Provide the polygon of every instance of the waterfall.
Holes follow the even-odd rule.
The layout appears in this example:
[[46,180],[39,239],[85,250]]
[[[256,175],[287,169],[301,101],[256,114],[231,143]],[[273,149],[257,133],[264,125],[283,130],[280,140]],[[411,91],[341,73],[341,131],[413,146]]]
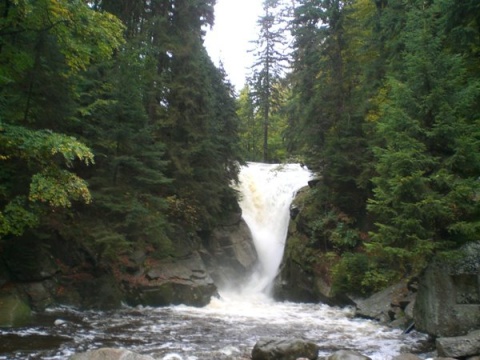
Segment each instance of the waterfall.
[[269,294],[283,256],[289,221],[289,211],[290,205],[296,193],[301,187],[306,186],[308,181],[311,177],[311,172],[307,169],[298,164],[278,164],[248,163],[247,166],[242,167],[239,178],[239,190],[241,194],[240,203],[244,219],[251,231],[258,258],[258,266],[248,283],[244,286],[243,292],[249,294],[264,293]]
[[73,354],[94,348],[109,347],[113,345],[160,359],[196,359],[200,360],[221,359],[248,359],[255,344],[261,337],[282,338],[302,338],[311,340],[320,346],[319,358],[325,358],[341,348],[357,351],[374,360],[392,359],[406,348],[423,349],[428,336],[413,332],[406,337],[401,330],[385,327],[374,321],[354,318],[354,309],[334,307],[319,303],[315,304],[284,302],[275,302],[267,293],[277,273],[283,254],[289,219],[289,208],[296,191],[305,185],[312,176],[309,171],[296,164],[274,165],[251,163],[241,169],[239,189],[242,193],[241,204],[244,218],[251,230],[259,257],[259,268],[244,289],[222,289],[219,297],[212,297],[210,304],[204,307],[193,307],[182,305],[155,308],[146,306],[128,307],[112,311],[85,311],[67,307],[49,309],[39,317],[38,323],[29,327],[0,329],[0,359],[21,360],[27,358],[59,360],[68,358]]

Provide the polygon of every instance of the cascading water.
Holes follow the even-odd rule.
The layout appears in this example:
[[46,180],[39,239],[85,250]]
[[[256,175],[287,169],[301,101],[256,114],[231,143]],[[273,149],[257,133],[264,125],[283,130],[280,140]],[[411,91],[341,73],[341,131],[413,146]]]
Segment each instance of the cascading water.
[[80,311],[68,308],[49,309],[45,314],[39,314],[35,325],[18,329],[0,329],[0,360],[41,359],[67,359],[71,354],[103,347],[125,348],[138,353],[151,355],[154,359],[173,360],[195,360],[212,359],[233,360],[250,358],[251,350],[260,337],[274,337],[305,338],[318,344],[320,348],[319,356],[328,355],[339,349],[356,350],[376,360],[387,360],[398,354],[403,347],[413,348],[427,337],[415,332],[405,335],[399,330],[384,327],[372,321],[354,318],[352,308],[339,309],[322,304],[297,304],[286,302],[275,302],[263,294],[277,273],[281,261],[288,222],[288,208],[296,190],[305,185],[310,176],[309,172],[298,165],[281,165],[250,164],[243,168],[240,178],[243,195],[242,205],[244,217],[254,235],[261,266],[241,294],[222,293],[222,299],[213,298],[209,305],[203,308],[176,306],[157,308],[141,307],[121,309],[107,312],[95,311]]
[[245,286],[242,292],[254,294],[260,292],[268,293],[278,270],[283,255],[289,220],[289,208],[297,190],[306,185],[311,176],[311,172],[298,164],[277,164],[250,163],[241,170],[239,189],[241,194],[240,205],[242,209],[243,217],[250,229],[252,234],[259,261],[259,265],[256,272],[252,275],[251,279]]

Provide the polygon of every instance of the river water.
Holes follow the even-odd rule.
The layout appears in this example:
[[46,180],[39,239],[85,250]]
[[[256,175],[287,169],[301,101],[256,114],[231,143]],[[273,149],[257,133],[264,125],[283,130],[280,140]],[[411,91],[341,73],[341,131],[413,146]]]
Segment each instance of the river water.
[[113,311],[81,311],[70,308],[55,308],[36,315],[34,325],[25,328],[9,329],[0,329],[0,359],[67,359],[72,354],[102,347],[120,347],[165,360],[249,359],[252,347],[261,337],[273,337],[304,338],[314,342],[320,346],[320,356],[328,355],[337,350],[348,349],[356,350],[376,360],[390,359],[405,349],[415,348],[426,339],[424,335],[415,332],[405,335],[399,330],[387,328],[372,321],[355,318],[353,309],[331,307],[321,304],[304,304],[284,302],[274,302],[269,295],[270,284],[276,274],[281,260],[288,223],[288,208],[296,190],[305,185],[311,175],[307,170],[298,165],[278,165],[250,164],[242,169],[240,189],[243,195],[241,201],[244,217],[252,231],[260,261],[257,273],[240,289],[220,289],[221,298],[213,298],[208,306],[201,308],[182,306],[173,306],[161,308],[129,307]]

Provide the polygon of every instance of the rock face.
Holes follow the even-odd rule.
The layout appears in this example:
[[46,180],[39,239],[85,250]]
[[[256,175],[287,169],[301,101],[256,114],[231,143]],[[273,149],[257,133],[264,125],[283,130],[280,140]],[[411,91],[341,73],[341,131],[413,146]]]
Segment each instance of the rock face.
[[234,287],[249,275],[257,262],[257,254],[253,242],[250,230],[245,222],[241,217],[241,212],[238,215],[231,218],[230,221],[218,227],[203,239],[205,250],[200,253],[207,267],[209,273],[217,286],[221,288],[227,286]]
[[480,355],[480,330],[472,332],[467,335],[458,337],[450,337],[438,338],[436,341],[438,355],[442,357],[461,358],[477,355]]
[[258,341],[255,345],[252,351],[252,360],[295,360],[299,358],[317,359],[319,347],[315,344],[301,339],[276,339],[266,338]]
[[[275,280],[274,287],[274,296],[277,300],[281,300],[305,302],[320,302],[332,305],[351,305],[352,301],[344,295],[335,295],[332,290],[330,277],[326,268],[312,264],[312,259],[319,259],[318,249],[317,243],[312,250],[311,238],[312,230],[308,225],[316,215],[308,206],[306,199],[309,195],[309,188],[306,187],[299,190],[295,198],[292,203],[290,214],[291,216],[289,225],[284,256],[280,268],[280,272]],[[309,182],[310,186],[317,186],[318,180]]]
[[418,293],[414,310],[415,325],[418,330],[436,336],[449,337],[463,335],[472,330],[480,329],[480,242],[467,244],[460,250],[458,256],[449,259],[438,258],[429,265],[420,279]]
[[144,269],[143,272],[135,276],[128,286],[128,302],[132,305],[159,306],[164,306],[172,304],[186,304],[196,306],[203,306],[209,303],[211,297],[216,294],[216,287],[212,279],[209,275],[203,262],[198,252],[194,252],[184,259],[177,259],[165,261],[152,261],[148,269]]
[[173,248],[167,259],[152,245],[139,245],[134,251],[121,253],[114,259],[107,260],[98,258],[98,254],[93,254],[85,245],[67,241],[56,234],[38,234],[30,232],[12,242],[3,246],[0,252],[0,296],[6,295],[6,289],[13,289],[31,310],[41,311],[49,306],[62,305],[105,310],[119,308],[123,302],[131,305],[162,306],[173,304],[183,304],[195,306],[203,306],[209,303],[211,297],[217,295],[217,285],[232,284],[248,275],[256,264],[257,258],[250,231],[241,217],[240,207],[226,218],[223,224],[214,229],[190,233],[183,229],[178,229],[172,236]]
[[72,355],[68,360],[154,360],[154,358],[150,356],[146,355],[141,355],[127,350],[121,349],[105,348],[101,348],[101,349],[90,351],[83,353]]
[[383,290],[374,294],[370,297],[365,299],[359,299],[355,300],[356,306],[356,316],[376,320],[386,324],[390,324],[395,327],[406,328],[413,323],[413,307],[415,303],[416,295],[415,291],[417,286],[416,282],[409,283],[402,281]]

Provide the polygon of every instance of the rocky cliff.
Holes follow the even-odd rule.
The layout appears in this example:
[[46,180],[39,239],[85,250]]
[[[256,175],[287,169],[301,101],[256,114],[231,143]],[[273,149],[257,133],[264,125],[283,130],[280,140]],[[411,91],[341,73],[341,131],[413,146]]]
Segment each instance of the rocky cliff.
[[[335,294],[332,288],[331,268],[337,260],[328,254],[328,244],[312,243],[312,231],[311,224],[315,214],[309,203],[310,187],[305,187],[299,191],[291,206],[291,217],[287,236],[285,252],[281,265],[279,274],[275,280],[274,289],[274,295],[276,299],[281,300],[308,302],[321,302],[332,305],[341,305],[352,304],[351,300],[343,294]],[[314,187],[316,182],[311,180],[310,185]]]
[[237,212],[228,218],[225,222],[214,229],[193,234],[179,229],[175,234],[173,256],[160,257],[154,246],[149,245],[141,246],[123,252],[107,263],[98,261],[95,256],[84,246],[66,241],[53,234],[40,240],[34,233],[26,234],[0,249],[0,305],[4,314],[11,314],[7,317],[0,317],[0,326],[18,325],[29,321],[31,309],[40,311],[50,306],[69,305],[81,308],[110,309],[119,307],[123,302],[130,305],[161,306],[179,303],[196,306],[203,306],[209,303],[212,296],[216,296],[218,287],[236,283],[249,274],[257,260],[256,254],[249,229],[241,217],[241,213]]

